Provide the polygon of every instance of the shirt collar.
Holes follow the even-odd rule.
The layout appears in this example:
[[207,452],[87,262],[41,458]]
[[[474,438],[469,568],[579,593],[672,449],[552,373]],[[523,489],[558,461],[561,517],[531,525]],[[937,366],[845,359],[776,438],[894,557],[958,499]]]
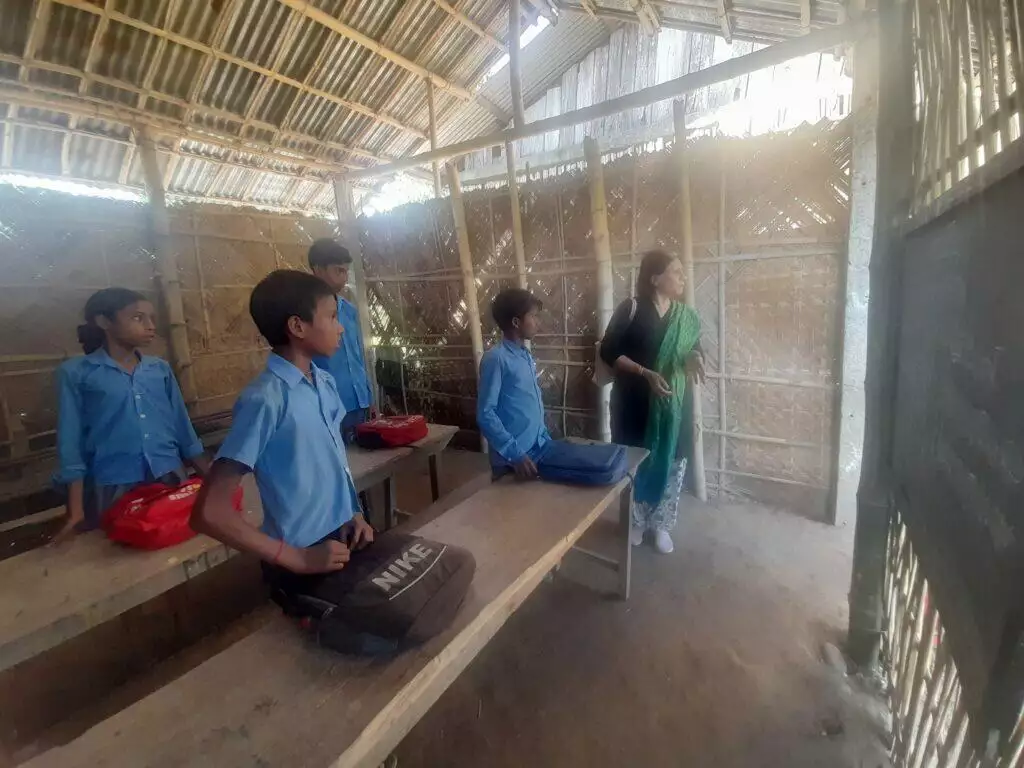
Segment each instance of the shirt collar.
[[508,351],[521,356],[530,356],[529,350],[523,345],[518,344],[507,339],[502,339],[502,347]]
[[[126,372],[124,368],[117,363],[109,354],[103,346],[85,356],[88,361],[94,365],[111,367],[123,372]],[[136,356],[138,360],[138,367],[147,366],[155,359],[149,356],[142,355],[136,351]]]
[[[267,364],[267,369],[283,381],[290,387],[294,387],[306,378],[301,370],[278,354],[272,352],[268,355]],[[314,375],[316,375],[317,368],[313,366]]]

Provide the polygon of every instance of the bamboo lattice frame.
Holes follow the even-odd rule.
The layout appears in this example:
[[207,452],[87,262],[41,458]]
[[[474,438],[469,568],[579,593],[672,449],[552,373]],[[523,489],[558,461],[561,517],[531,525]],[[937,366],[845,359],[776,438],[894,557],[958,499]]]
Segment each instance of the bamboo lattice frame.
[[1022,82],[1024,39],[1019,3],[1009,0],[911,0],[912,8],[917,106],[915,138],[913,212],[919,223],[930,220],[962,198],[992,181],[992,174],[1004,174],[1021,165],[1018,145],[1022,130],[1022,108],[1018,85]]

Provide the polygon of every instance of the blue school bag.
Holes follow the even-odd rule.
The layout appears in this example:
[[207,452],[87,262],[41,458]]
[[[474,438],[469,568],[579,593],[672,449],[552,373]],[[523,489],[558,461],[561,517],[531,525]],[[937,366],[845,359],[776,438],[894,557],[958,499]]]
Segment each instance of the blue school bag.
[[558,440],[547,443],[536,465],[541,480],[587,486],[614,485],[628,475],[627,451],[625,446],[605,443],[580,443]]

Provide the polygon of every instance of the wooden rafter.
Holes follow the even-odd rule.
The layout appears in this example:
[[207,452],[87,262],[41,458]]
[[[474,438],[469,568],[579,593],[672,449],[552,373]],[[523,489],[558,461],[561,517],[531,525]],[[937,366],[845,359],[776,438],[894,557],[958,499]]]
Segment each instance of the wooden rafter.
[[434,4],[443,11],[448,14],[460,24],[471,31],[483,40],[487,42],[498,50],[504,53],[507,47],[504,41],[495,35],[489,32],[482,26],[473,20],[467,15],[455,7],[454,3],[447,2],[447,0],[433,0]]
[[[151,91],[153,81],[157,71],[161,64],[167,44],[167,37],[159,37],[151,62],[146,70],[141,86],[146,91]],[[169,0],[166,7],[162,27],[166,29],[170,27],[181,0]],[[143,94],[137,106],[141,109],[145,108],[148,96]],[[105,11],[104,18],[109,17]]]
[[[590,8],[578,3],[565,0],[559,0],[557,7],[564,12],[581,14],[635,24],[639,23],[637,16],[633,12],[613,7],[598,5],[592,0],[586,0]],[[659,16],[659,27],[716,35],[723,34],[720,25],[711,23]],[[759,43],[772,44],[788,39],[786,35],[750,30],[734,31],[734,38]],[[709,6],[706,10],[713,13],[715,9]]]
[[[32,108],[118,123],[130,127],[145,125],[152,127],[157,134],[178,139],[200,142],[223,149],[253,155],[272,154],[274,160],[296,166],[306,166],[329,172],[337,172],[344,164],[321,162],[315,158],[290,150],[286,153],[277,153],[274,148],[262,143],[223,134],[207,129],[197,129],[184,126],[173,120],[137,110],[131,107],[92,102],[66,95],[45,95],[41,93],[26,93],[0,84],[0,102]],[[207,157],[196,153],[181,152],[183,156]],[[232,163],[241,167],[254,167],[246,163]]]
[[[304,86],[299,81],[242,58],[229,54],[221,49],[206,45],[192,39],[155,26],[117,11],[110,11],[111,20],[146,32],[156,37],[164,37],[175,43],[200,52],[208,56],[248,70],[290,86],[302,92],[314,95],[348,109],[412,134],[425,139],[425,133],[394,118],[383,114],[362,104],[311,86]],[[51,0],[95,15],[102,15],[104,11],[86,0]],[[308,8],[306,13],[327,15]]]
[[[51,8],[50,0],[38,0],[35,7],[35,12],[29,26],[23,58],[26,62],[32,62],[35,58],[39,45],[43,38],[48,24]],[[19,80],[23,83],[28,83],[29,66],[22,66],[19,72]]]
[[629,4],[635,14],[640,25],[646,34],[653,36],[657,34],[661,26],[659,16],[655,8],[646,0],[629,0]]
[[462,99],[468,101],[473,100],[473,94],[465,88],[451,82],[437,74],[405,57],[370,37],[321,10],[306,0],[277,0],[286,6],[342,36],[368,49],[383,58],[405,69],[421,78],[430,78],[436,87],[445,90]]
[[717,0],[717,13],[718,21],[722,31],[722,35],[726,42],[731,44],[733,40],[733,26],[730,14],[730,0]]
[[805,33],[810,31],[812,16],[812,0],[801,0],[800,5],[800,20],[802,31],[803,29]]
[[95,67],[102,49],[102,42],[109,26],[110,18],[110,12],[113,7],[113,0],[105,0],[102,12],[98,20],[91,39],[89,49],[83,67],[83,72],[87,75],[81,78],[79,86],[79,93],[85,96],[88,92],[90,81],[90,76]]
[[[93,74],[92,80],[140,95],[146,95],[186,109],[193,109],[209,115],[237,122],[245,119],[239,114],[176,98],[169,95],[152,91],[148,92],[125,81]],[[317,146],[371,159],[377,161],[386,161],[386,157],[360,148],[327,141],[316,136],[289,131],[283,133],[279,126],[260,122],[259,125],[277,134],[282,138],[307,142]],[[32,67],[61,73],[81,78],[85,76],[82,70],[36,60],[31,63]],[[33,92],[50,92],[62,97],[75,97],[62,89],[33,85]],[[25,66],[24,59],[6,54],[0,54],[0,62],[8,62]],[[80,98],[91,103],[103,103],[101,100],[86,96]],[[0,77],[0,84],[12,82]],[[256,120],[249,123],[256,124]]]

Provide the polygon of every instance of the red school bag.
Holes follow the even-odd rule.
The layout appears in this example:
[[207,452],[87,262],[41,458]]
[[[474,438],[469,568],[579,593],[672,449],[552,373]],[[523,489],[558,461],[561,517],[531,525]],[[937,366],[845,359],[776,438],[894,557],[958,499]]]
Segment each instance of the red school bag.
[[356,442],[361,447],[369,449],[381,449],[405,446],[427,437],[428,433],[428,426],[425,417],[421,415],[404,415],[388,417],[378,417],[358,425],[356,429]]
[[[102,527],[110,540],[140,549],[155,550],[181,544],[197,534],[189,525],[190,517],[202,480],[194,477],[178,486],[169,486],[161,484],[148,484],[134,489],[123,496],[103,514]],[[232,498],[233,506],[239,513],[242,509],[242,489],[240,485],[235,491]]]

